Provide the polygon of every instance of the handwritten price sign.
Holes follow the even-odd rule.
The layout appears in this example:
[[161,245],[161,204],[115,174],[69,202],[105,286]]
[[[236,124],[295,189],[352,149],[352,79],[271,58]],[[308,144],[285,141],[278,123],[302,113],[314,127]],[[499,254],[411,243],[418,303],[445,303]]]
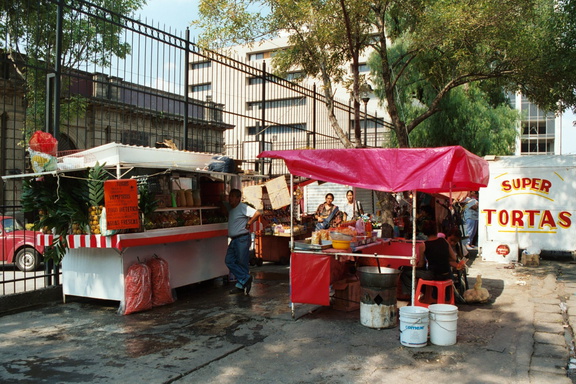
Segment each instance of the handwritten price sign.
[[140,224],[139,215],[137,182],[133,179],[125,180],[109,180],[104,182],[104,189],[107,224],[107,228],[111,230],[124,229],[139,228]]

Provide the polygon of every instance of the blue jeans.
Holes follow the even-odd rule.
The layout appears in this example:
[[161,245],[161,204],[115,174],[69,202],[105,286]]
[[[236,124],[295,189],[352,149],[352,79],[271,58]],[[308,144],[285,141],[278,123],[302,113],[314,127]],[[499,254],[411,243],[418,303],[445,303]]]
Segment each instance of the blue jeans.
[[249,264],[250,252],[249,250],[251,242],[251,235],[246,235],[231,240],[230,244],[228,246],[225,259],[225,263],[230,271],[237,279],[236,287],[242,288],[246,283],[250,276],[249,273]]
[[474,243],[474,239],[477,232],[478,226],[478,220],[474,219],[467,219],[465,223],[466,228],[466,233],[468,237],[468,244],[471,245],[475,245]]

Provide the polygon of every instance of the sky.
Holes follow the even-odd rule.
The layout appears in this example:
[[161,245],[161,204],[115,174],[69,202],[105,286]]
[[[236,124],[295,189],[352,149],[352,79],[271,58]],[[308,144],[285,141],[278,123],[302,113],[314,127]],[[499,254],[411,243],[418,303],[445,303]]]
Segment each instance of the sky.
[[[183,34],[187,27],[191,29],[191,36],[194,41],[195,31],[190,25],[190,22],[198,18],[198,6],[199,0],[147,0],[147,4],[138,12],[142,21],[146,21],[146,23],[177,35]],[[573,125],[576,120],[576,115],[570,111],[563,116],[561,126],[556,129],[561,129],[562,133],[560,137],[561,143],[561,154],[576,154],[576,126]]]
[[[141,20],[152,26],[159,27],[163,30],[168,31],[172,30],[172,34],[175,31],[183,33],[189,26],[191,29],[190,22],[198,18],[198,0],[147,0],[147,4],[143,6],[141,10],[136,12],[136,15],[140,14]],[[179,33],[174,34],[179,35]]]

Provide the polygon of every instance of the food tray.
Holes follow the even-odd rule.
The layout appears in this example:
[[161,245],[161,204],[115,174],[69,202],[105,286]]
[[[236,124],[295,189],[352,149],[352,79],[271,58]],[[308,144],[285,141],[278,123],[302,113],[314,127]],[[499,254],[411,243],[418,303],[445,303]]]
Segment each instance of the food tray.
[[321,244],[311,244],[311,240],[310,239],[307,239],[303,240],[295,240],[294,243],[294,249],[301,250],[321,250],[331,248],[332,244],[332,242],[327,240],[323,240],[322,239]]

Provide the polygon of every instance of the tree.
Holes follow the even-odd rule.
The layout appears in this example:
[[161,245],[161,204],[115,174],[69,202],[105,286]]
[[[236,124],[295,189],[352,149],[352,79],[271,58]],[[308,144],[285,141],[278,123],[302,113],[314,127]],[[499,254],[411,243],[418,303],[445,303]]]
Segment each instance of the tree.
[[[345,147],[362,146],[360,123],[360,99],[361,85],[366,81],[359,73],[359,56],[370,40],[370,25],[365,17],[369,10],[367,3],[341,0],[307,0],[295,2],[290,0],[253,1],[231,0],[202,0],[199,7],[200,19],[194,23],[204,30],[198,43],[213,48],[221,48],[229,44],[247,44],[264,37],[271,37],[280,32],[289,31],[289,47],[276,53],[273,62],[274,71],[281,76],[291,69],[296,67],[310,77],[320,79],[331,125]],[[346,84],[353,99],[355,144],[351,143],[337,121],[334,111],[334,84]],[[272,11],[264,18],[259,10],[264,6]],[[351,73],[351,80],[344,78],[347,72]],[[350,71],[345,70],[345,65],[350,67]]]
[[[257,12],[260,18],[257,30],[261,38],[285,28],[304,36],[311,45],[308,50],[300,50],[290,63],[294,65],[303,63],[305,54],[308,60],[323,63],[309,53],[321,50],[326,55],[340,52],[342,59],[353,62],[354,54],[371,46],[380,58],[377,76],[371,79],[378,84],[376,92],[386,108],[400,147],[409,147],[409,133],[441,110],[443,100],[451,91],[468,84],[490,80],[494,86],[513,91],[519,90],[542,107],[559,111],[576,106],[576,35],[575,31],[576,5],[571,0],[486,0],[451,2],[439,0],[376,0],[361,2],[350,0],[309,0],[296,2],[285,0],[257,1],[259,6],[265,5],[269,11],[267,18]],[[242,24],[246,19],[231,11],[235,7],[219,8],[220,3],[243,5],[244,12],[256,2],[237,0],[203,0],[204,8],[200,7],[204,27],[212,25],[207,36],[221,36],[220,42],[239,43],[232,38],[240,36],[248,41],[250,36],[249,25]],[[410,116],[410,120],[402,114],[399,88],[407,84],[422,88],[414,94],[413,101],[423,107],[418,115]],[[352,89],[353,95],[360,83],[353,73],[355,83]],[[281,14],[289,16],[291,24],[287,25]],[[428,93],[426,98],[418,99],[419,95],[424,93],[424,87]],[[315,76],[320,72],[312,70],[307,75]],[[203,9],[209,8],[212,14],[203,14]],[[315,33],[317,41],[309,37]],[[329,43],[324,35],[330,35]],[[337,77],[331,81],[343,81]]]
[[[409,135],[411,147],[434,147],[456,145],[463,146],[477,155],[513,155],[517,134],[516,125],[520,117],[518,112],[510,107],[510,101],[499,84],[488,80],[475,82],[453,89],[440,101],[437,112],[418,125]],[[415,72],[415,68],[409,67],[405,72],[396,90],[396,98],[400,113],[404,120],[411,121],[426,112],[436,94],[435,89],[427,82],[422,74]],[[374,54],[368,63],[374,68],[374,77],[380,86],[380,57]],[[389,145],[393,147],[398,145],[397,137],[393,137]],[[399,44],[390,51],[398,50],[403,52],[403,45]]]
[[[374,46],[380,58],[379,95],[385,101],[400,147],[409,147],[408,134],[423,122],[441,110],[442,101],[451,91],[464,85],[492,79],[494,85],[513,91],[520,90],[537,103],[559,110],[569,105],[574,106],[574,88],[576,76],[572,63],[576,57],[576,45],[550,43],[571,30],[568,13],[575,17],[573,8],[555,0],[542,0],[516,1],[484,0],[468,2],[446,2],[440,1],[373,1],[373,12],[375,26],[379,35],[378,42]],[[404,119],[399,110],[398,85],[408,83],[417,87],[422,84],[414,99],[426,107],[421,113],[410,120]],[[558,78],[564,78],[570,86],[559,86]],[[429,85],[433,92],[423,98],[424,90]],[[559,66],[554,59],[561,56],[564,66]],[[556,91],[553,96],[546,93],[550,88]],[[406,79],[418,73],[419,78]],[[400,45],[404,48],[395,50]]]
[[[30,131],[36,126],[44,126],[45,117],[45,73],[54,71],[56,63],[56,53],[57,29],[56,24],[58,3],[54,1],[4,0],[0,6],[0,32],[7,40],[0,40],[0,44],[6,42],[5,46],[0,45],[0,49],[6,52],[17,72],[27,83],[27,114],[31,124],[27,124]],[[63,1],[62,34],[60,66],[68,70],[77,68],[82,64],[90,63],[103,67],[108,66],[113,55],[122,58],[130,53],[130,45],[122,40],[121,16],[130,14],[145,4],[145,0],[92,0],[91,4],[78,1]],[[82,114],[85,108],[85,102],[77,97],[71,97],[63,103],[63,118]],[[87,11],[100,17],[89,17]],[[44,68],[43,72],[36,69]],[[25,132],[27,137],[31,132]]]
[[435,147],[455,145],[464,146],[470,151],[480,156],[491,155],[510,155],[514,153],[515,140],[517,136],[516,123],[520,117],[518,112],[510,108],[507,100],[495,105],[491,104],[487,95],[478,84],[473,83],[465,87],[460,87],[451,91],[440,103],[439,107],[440,111],[424,121],[410,133],[410,145],[416,147]]

